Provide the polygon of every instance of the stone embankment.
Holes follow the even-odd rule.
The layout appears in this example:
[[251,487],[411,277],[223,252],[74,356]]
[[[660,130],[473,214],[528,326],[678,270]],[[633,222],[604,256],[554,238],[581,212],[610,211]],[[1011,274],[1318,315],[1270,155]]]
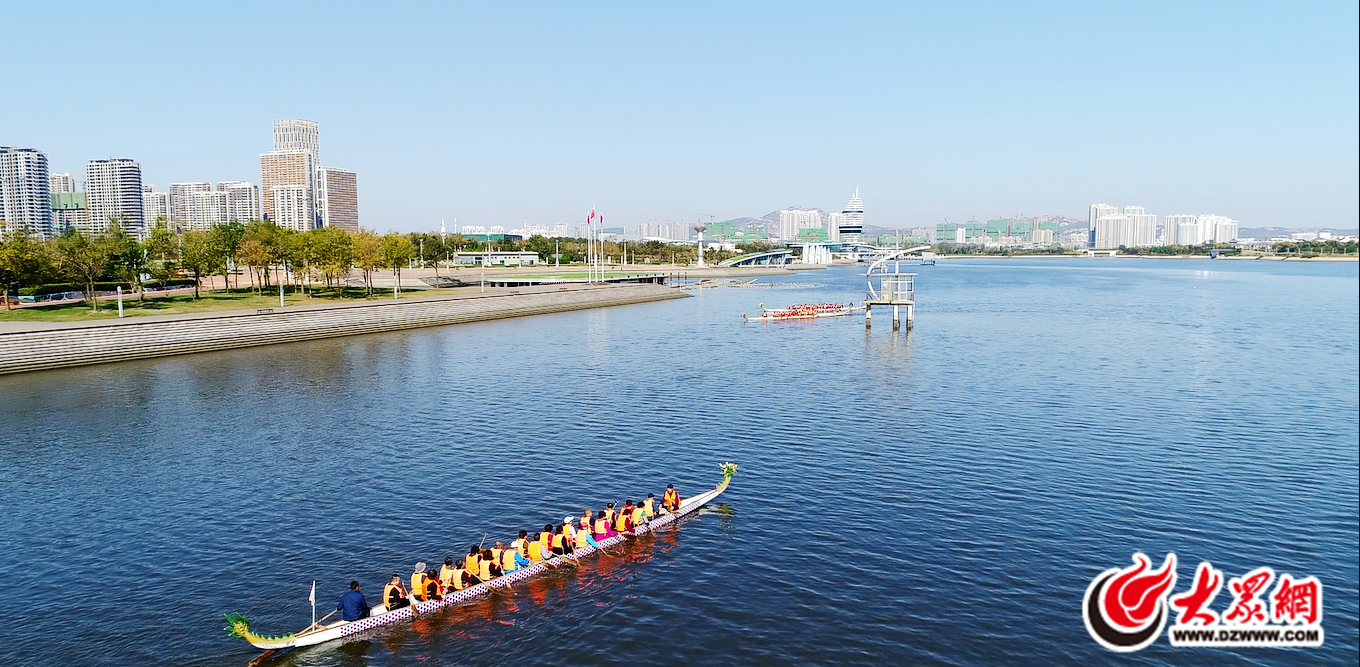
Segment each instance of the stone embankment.
[[33,323],[25,330],[0,331],[0,374],[16,373],[319,339],[657,301],[689,296],[678,290],[654,284],[551,286],[449,296],[359,302],[339,305],[293,307],[195,315],[132,318],[111,322],[65,324]]

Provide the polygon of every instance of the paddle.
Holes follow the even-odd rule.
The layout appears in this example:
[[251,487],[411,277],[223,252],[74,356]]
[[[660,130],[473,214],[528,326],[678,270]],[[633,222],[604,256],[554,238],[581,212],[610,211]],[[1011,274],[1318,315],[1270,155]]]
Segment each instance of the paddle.
[[305,634],[319,628],[324,621],[339,611],[338,609],[331,612],[298,634]]

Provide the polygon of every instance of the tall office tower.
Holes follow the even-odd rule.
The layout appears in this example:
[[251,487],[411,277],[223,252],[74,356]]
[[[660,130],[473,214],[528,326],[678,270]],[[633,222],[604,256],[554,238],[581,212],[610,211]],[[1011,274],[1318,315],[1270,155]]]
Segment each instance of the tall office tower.
[[243,223],[255,220],[262,219],[259,206],[259,188],[250,182],[242,181],[224,181],[217,184],[217,191],[227,193],[228,205],[228,220]]
[[311,156],[313,165],[318,167],[322,164],[319,146],[319,128],[317,123],[313,121],[297,119],[283,119],[274,121],[274,144],[273,151],[278,152],[305,152]]
[[1119,213],[1119,209],[1113,206],[1102,204],[1094,204],[1090,206],[1088,221],[1089,243],[1090,247],[1099,247],[1096,242],[1098,224],[1100,219],[1107,215],[1115,215]]
[[156,225],[164,222],[172,232],[175,228],[171,221],[170,193],[157,191],[154,185],[143,185],[142,189],[143,211],[144,220],[148,229],[154,229]]
[[[316,227],[315,204],[315,164],[310,153],[304,151],[272,152],[261,154],[261,193],[263,201],[262,212],[277,225],[305,231]],[[288,200],[281,209],[276,201],[276,191],[288,189]],[[285,212],[287,217],[280,217],[280,212]]]
[[332,167],[321,167],[318,173],[318,194],[317,199],[323,226],[336,227],[349,232],[359,232],[359,225],[357,198],[357,182],[355,173],[346,170]]
[[41,151],[29,148],[17,148],[0,146],[0,220],[6,224],[0,230],[0,236],[10,230],[21,230],[40,238],[48,238],[52,233],[52,216],[48,157]]
[[142,178],[140,165],[131,159],[121,158],[102,159],[88,162],[86,176],[86,191],[90,230],[96,232],[107,231],[111,220],[119,220],[125,232],[141,237],[146,235],[142,205]]
[[51,194],[69,193],[73,193],[77,192],[77,185],[76,180],[72,174],[68,173],[54,173],[49,176],[50,190]]
[[313,206],[308,189],[304,186],[280,186],[271,188],[269,197],[272,207],[270,218],[278,226],[301,231],[305,231],[314,228],[314,221]]
[[838,226],[837,239],[842,242],[859,243],[863,241],[864,216],[863,203],[856,187],[855,194],[848,202],[842,213],[842,218]]
[[213,191],[211,183],[205,182],[180,182],[182,183],[171,183],[169,192],[170,212],[170,219],[185,226],[189,220],[189,202],[192,193]]

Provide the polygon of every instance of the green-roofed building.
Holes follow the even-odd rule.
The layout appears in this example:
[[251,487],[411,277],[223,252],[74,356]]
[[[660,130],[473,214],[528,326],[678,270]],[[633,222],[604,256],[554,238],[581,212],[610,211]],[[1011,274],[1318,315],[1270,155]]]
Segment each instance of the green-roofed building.
[[802,243],[823,243],[827,241],[828,237],[826,229],[822,228],[802,228],[797,231],[795,238],[796,241]]
[[714,222],[708,224],[705,233],[705,238],[716,240],[729,240],[737,238],[737,233],[735,223],[731,222]]

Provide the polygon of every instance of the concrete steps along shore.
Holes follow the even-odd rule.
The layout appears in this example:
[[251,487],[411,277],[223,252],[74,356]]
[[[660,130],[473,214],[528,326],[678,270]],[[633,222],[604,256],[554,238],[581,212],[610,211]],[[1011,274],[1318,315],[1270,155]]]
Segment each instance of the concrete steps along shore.
[[463,323],[682,298],[689,296],[680,291],[655,284],[553,286],[462,295],[359,302],[320,306],[308,306],[194,315],[132,318],[108,322],[60,324],[41,323],[33,330],[0,332],[0,375],[202,352]]

